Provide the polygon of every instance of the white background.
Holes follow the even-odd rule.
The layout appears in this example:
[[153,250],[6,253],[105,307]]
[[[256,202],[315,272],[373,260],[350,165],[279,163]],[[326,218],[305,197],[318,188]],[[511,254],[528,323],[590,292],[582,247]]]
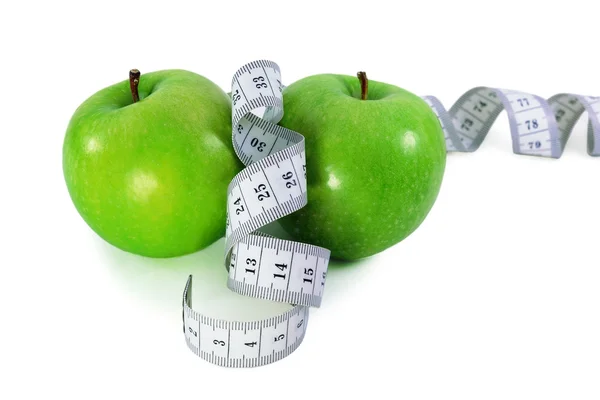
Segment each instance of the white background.
[[[127,2],[106,0],[101,2],[3,2],[0,8],[1,77],[0,212],[0,398],[123,399],[254,398],[550,399],[600,399],[600,281],[598,244],[600,221],[600,162],[585,153],[585,121],[579,124],[561,160],[552,160],[513,155],[505,113],[476,154],[450,154],[440,196],[424,224],[405,241],[374,257],[351,265],[332,265],[322,308],[313,310],[305,342],[294,354],[277,363],[256,369],[228,370],[200,360],[187,349],[181,327],[181,295],[187,274],[194,274],[195,308],[203,312],[249,303],[225,289],[226,273],[220,262],[223,240],[197,254],[174,260],[149,260],[116,250],[92,233],[71,204],[62,176],[61,151],[65,128],[76,107],[93,92],[126,78],[130,67],[146,72],[167,68],[186,68],[206,76],[227,90],[232,75],[241,64],[264,57],[278,62],[286,85],[306,75],[327,72],[351,74],[364,69],[371,79],[395,84],[420,95],[435,94],[448,106],[470,87],[482,85],[526,91],[547,97],[562,91],[600,96],[598,65],[598,6],[593,2],[458,1],[388,2],[267,1],[253,2]],[[274,306],[259,309],[270,313]]]

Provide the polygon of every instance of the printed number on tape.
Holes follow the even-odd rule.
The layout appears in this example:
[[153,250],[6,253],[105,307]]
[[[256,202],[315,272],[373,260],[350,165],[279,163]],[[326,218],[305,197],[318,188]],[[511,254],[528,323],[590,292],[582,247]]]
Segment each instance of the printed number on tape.
[[234,151],[246,167],[233,179],[228,188],[225,257],[225,265],[229,273],[227,285],[233,291],[244,295],[293,304],[293,309],[272,318],[250,322],[225,321],[204,316],[191,309],[192,277],[188,278],[184,292],[183,307],[184,333],[189,348],[200,357],[218,365],[232,367],[252,367],[267,364],[285,357],[297,348],[303,340],[308,323],[309,307],[319,307],[323,294],[330,254],[329,250],[316,246],[274,238],[256,230],[303,207],[307,202],[306,168],[304,139],[300,134],[276,125],[283,117],[282,87],[280,69],[274,62],[261,60],[246,64],[235,73],[232,83],[232,129]]
[[569,94],[558,94],[547,100],[535,95],[512,90],[478,87],[467,91],[447,112],[439,100],[432,96],[423,97],[439,118],[444,132],[448,151],[471,152],[478,149],[501,111],[506,109],[509,119],[514,153],[518,154],[557,158],[561,156],[575,124],[584,112],[588,111],[588,154],[592,156],[600,156],[600,97],[594,97]]

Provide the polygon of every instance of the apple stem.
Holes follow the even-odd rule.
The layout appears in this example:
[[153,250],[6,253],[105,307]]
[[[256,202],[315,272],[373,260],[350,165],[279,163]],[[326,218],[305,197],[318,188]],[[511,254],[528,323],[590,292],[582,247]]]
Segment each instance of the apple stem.
[[367,100],[368,90],[368,81],[367,77],[366,72],[361,71],[357,73],[357,76],[360,82],[361,88],[361,100]]
[[135,69],[131,69],[129,73],[129,75],[130,87],[133,99],[134,104],[135,103],[140,100],[139,99],[138,84],[139,86],[140,76],[141,74],[139,70]]

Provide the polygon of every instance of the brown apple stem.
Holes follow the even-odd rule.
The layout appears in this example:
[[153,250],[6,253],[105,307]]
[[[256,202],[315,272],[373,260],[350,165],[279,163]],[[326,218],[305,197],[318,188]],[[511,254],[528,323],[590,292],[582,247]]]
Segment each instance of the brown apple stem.
[[368,81],[366,73],[362,71],[357,73],[357,76],[360,82],[361,88],[361,100],[367,100],[368,90]]
[[139,95],[138,88],[141,74],[139,70],[135,69],[131,69],[129,73],[129,77],[131,93],[132,93],[133,101],[135,103],[140,100],[139,99]]

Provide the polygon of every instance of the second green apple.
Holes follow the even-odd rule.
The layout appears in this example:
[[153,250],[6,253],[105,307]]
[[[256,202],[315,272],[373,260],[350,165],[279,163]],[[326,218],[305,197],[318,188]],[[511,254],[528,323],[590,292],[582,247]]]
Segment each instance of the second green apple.
[[400,242],[418,228],[430,211],[439,193],[446,164],[446,149],[444,135],[437,117],[425,101],[416,95],[393,85],[367,80],[366,74],[360,73],[356,76],[324,74],[307,77],[292,84],[284,89],[284,117],[279,124],[305,135],[308,190],[308,205],[281,220],[282,227],[296,239],[330,249],[334,258],[352,260],[363,258],[380,252]]

